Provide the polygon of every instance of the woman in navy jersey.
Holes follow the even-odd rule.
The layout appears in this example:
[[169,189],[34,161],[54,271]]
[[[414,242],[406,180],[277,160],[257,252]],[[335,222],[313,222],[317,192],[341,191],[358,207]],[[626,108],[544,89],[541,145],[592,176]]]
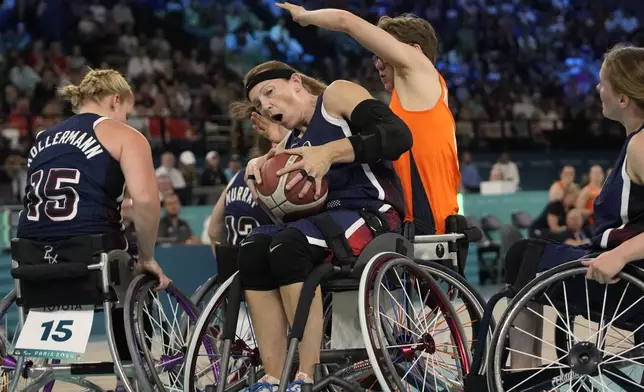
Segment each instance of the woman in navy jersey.
[[[257,228],[240,244],[239,270],[266,374],[258,383],[249,388],[255,391],[271,391],[276,389],[281,377],[286,354],[286,335],[288,323],[292,323],[303,282],[313,268],[333,254],[340,258],[338,251],[355,258],[377,233],[369,227],[381,227],[383,232],[399,230],[404,205],[391,162],[411,147],[412,139],[409,129],[386,105],[374,99],[364,88],[347,81],[337,81],[328,86],[295,70],[283,62],[270,61],[254,68],[244,77],[246,100],[231,105],[232,118],[246,118],[254,112],[279,125],[275,133],[285,129],[292,130],[283,137],[276,149],[249,162],[246,168],[246,182],[255,197],[255,182],[261,182],[260,166],[277,151],[301,155],[302,159],[276,173],[281,176],[290,170],[298,171],[286,189],[301,181],[305,182],[301,195],[314,186],[318,197],[322,178],[326,175],[328,182],[328,194],[323,211],[316,216],[276,225],[265,225]],[[299,372],[287,390],[296,392],[303,383],[312,383],[313,368],[319,359],[323,331],[321,294],[319,288],[312,304],[299,352]],[[340,250],[325,228],[329,225],[345,234]],[[273,141],[279,138],[265,133],[270,127],[262,127],[257,114],[253,114],[254,129]],[[366,225],[366,219],[377,219],[380,225]]]
[[[606,118],[619,122],[625,129],[626,139],[614,167],[593,204],[596,233],[590,245],[578,247],[532,239],[520,241],[508,250],[506,266],[520,266],[526,254],[540,252],[539,273],[567,262],[580,259],[587,255],[599,252],[599,256],[582,261],[588,267],[587,278],[603,284],[617,283],[615,276],[630,262],[644,267],[644,198],[644,68],[644,48],[628,47],[618,45],[606,53],[600,72],[597,88],[602,104],[602,112]],[[536,343],[525,333],[513,339],[511,334],[510,345],[516,350],[529,353]],[[523,330],[532,333],[536,331],[542,318],[524,312],[518,320]],[[540,365],[528,356],[513,356],[512,368],[528,368]],[[517,275],[519,271],[509,272],[509,279]]]
[[[115,70],[91,70],[78,85],[67,85],[61,91],[61,95],[70,101],[77,114],[41,132],[37,135],[28,157],[28,177],[24,209],[20,216],[17,237],[37,241],[60,241],[76,236],[103,235],[105,251],[124,249],[134,256],[138,256],[137,269],[156,275],[159,281],[156,290],[164,289],[170,282],[153,257],[160,216],[160,204],[149,142],[142,134],[125,124],[127,115],[132,111],[134,97],[128,82]],[[132,200],[132,218],[137,231],[137,245],[128,243],[120,211],[126,187]],[[123,327],[123,309],[115,309],[113,313],[114,334],[118,352],[123,361],[130,358]]]
[[[213,208],[208,227],[208,237],[210,238],[213,250],[218,242],[237,246],[250,234],[252,230],[262,225],[274,223],[254,199],[245,181],[245,169],[241,169],[231,180]],[[261,136],[256,135],[255,145],[249,154],[251,159],[264,155],[271,149],[272,145],[270,141]]]

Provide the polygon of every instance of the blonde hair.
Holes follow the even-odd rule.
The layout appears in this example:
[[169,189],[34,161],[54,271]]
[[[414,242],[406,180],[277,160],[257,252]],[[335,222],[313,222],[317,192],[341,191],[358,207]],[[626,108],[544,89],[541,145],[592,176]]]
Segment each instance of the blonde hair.
[[415,44],[419,45],[422,51],[430,60],[435,65],[438,49],[438,41],[435,30],[429,22],[410,13],[406,13],[400,16],[392,18],[388,16],[381,17],[377,24],[377,26],[390,34],[403,43],[412,45]]
[[640,110],[644,111],[644,48],[633,47],[629,47],[619,44],[610,49],[605,55],[602,68],[605,76],[615,93],[628,96]]
[[[250,70],[245,76],[243,80],[245,85],[249,79],[262,72],[270,70],[289,70],[298,73],[302,80],[302,84],[306,91],[315,96],[322,94],[327,86],[325,83],[301,73],[289,65],[279,61],[268,61],[257,66]],[[233,101],[229,106],[229,117],[236,120],[247,119],[255,109],[252,103],[247,100]]]
[[83,104],[90,100],[97,102],[110,95],[118,95],[124,100],[133,100],[133,94],[130,86],[123,76],[115,70],[111,69],[106,69],[94,70],[90,69],[79,85],[70,84],[61,88],[59,92],[60,96],[71,102],[74,110],[78,110]]

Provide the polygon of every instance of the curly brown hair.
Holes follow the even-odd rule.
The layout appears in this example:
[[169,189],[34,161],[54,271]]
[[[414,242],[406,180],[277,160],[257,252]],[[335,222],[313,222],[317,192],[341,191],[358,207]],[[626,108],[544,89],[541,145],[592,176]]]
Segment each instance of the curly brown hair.
[[435,30],[429,22],[410,13],[406,13],[396,17],[382,16],[376,25],[390,34],[400,41],[407,44],[415,44],[419,45],[422,51],[430,60],[433,64],[436,64],[437,53],[438,49],[438,42]]

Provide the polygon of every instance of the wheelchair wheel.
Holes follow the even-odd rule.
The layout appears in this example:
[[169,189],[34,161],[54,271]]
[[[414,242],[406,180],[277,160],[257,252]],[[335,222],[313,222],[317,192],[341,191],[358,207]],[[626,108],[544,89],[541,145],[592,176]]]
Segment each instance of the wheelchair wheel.
[[[17,392],[23,390],[34,381],[25,377],[23,373],[27,367],[37,366],[42,366],[48,363],[48,360],[40,358],[34,358],[16,357],[11,354],[20,333],[17,310],[15,307],[16,294],[14,289],[0,301],[0,358],[1,362],[0,369],[0,391],[5,392]],[[50,391],[53,389],[54,381],[52,381],[45,386],[45,390]]]
[[[429,261],[415,260],[415,262],[421,265],[437,282],[452,304],[463,328],[473,356],[478,348],[483,350],[482,358],[485,359],[488,351],[490,342],[496,325],[494,318],[490,319],[489,325],[483,327],[482,322],[486,304],[485,300],[479,294],[465,279],[465,278],[452,269],[439,263]],[[477,338],[479,333],[480,328],[487,328],[486,341],[481,343],[477,342]],[[483,363],[480,370],[482,372],[485,368],[485,363]]]
[[230,360],[226,369],[222,369],[222,362],[225,345],[222,336],[226,319],[226,311],[230,303],[230,299],[236,295],[231,295],[231,290],[236,290],[241,287],[234,283],[238,274],[236,273],[219,286],[217,290],[203,310],[194,327],[193,333],[187,347],[183,382],[186,386],[183,391],[204,391],[207,386],[216,385],[226,376],[227,391],[237,391],[245,388],[263,375],[256,341],[245,303],[241,302],[237,318],[236,329],[233,340],[230,344]]
[[125,317],[126,333],[136,377],[140,384],[155,386],[159,391],[183,390],[182,378],[185,348],[191,332],[191,327],[197,319],[198,311],[195,305],[171,283],[164,292],[154,292],[154,287],[157,283],[156,279],[147,275],[139,275],[131,282],[126,296],[125,311]]
[[359,305],[360,319],[364,342],[374,371],[384,391],[414,389],[421,390],[462,390],[464,377],[468,374],[471,358],[465,335],[456,312],[438,284],[425,267],[395,253],[386,252],[373,257],[362,273],[359,290]]
[[[487,379],[490,391],[644,391],[644,274],[634,266],[628,266],[617,276],[620,280],[617,284],[603,285],[585,278],[587,270],[578,260],[557,267],[542,274],[522,289],[508,306],[493,337],[493,342],[488,359]],[[543,332],[541,336],[529,328],[539,322],[543,323]],[[532,342],[540,344],[540,349],[534,349]],[[535,309],[544,308],[543,314]]]

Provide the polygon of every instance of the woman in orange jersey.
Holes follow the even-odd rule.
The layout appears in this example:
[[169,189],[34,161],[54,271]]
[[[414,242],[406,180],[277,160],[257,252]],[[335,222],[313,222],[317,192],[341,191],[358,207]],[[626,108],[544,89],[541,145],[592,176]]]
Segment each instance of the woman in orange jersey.
[[458,213],[457,193],[460,181],[455,133],[455,123],[448,105],[448,91],[445,82],[435,66],[438,44],[434,28],[426,21],[411,15],[404,15],[396,18],[382,17],[377,27],[347,11],[335,9],[308,11],[300,6],[284,3],[277,6],[289,11],[295,21],[304,26],[313,25],[330,30],[346,32],[375,54],[374,61],[384,87],[393,94],[389,108],[408,125],[413,135],[413,148],[394,162],[394,167],[401,181],[405,200],[406,214],[405,221],[415,221],[416,234],[427,234],[444,233],[446,217]]
[[549,189],[549,202],[562,199],[564,195],[564,191],[567,186],[575,182],[576,173],[574,165],[567,164],[562,167],[560,174],[560,180],[554,182]]
[[576,208],[582,211],[583,217],[590,224],[594,224],[593,209],[594,211],[593,204],[595,199],[600,193],[604,180],[604,172],[601,166],[597,165],[593,165],[589,172],[589,183],[581,191],[576,203]]

